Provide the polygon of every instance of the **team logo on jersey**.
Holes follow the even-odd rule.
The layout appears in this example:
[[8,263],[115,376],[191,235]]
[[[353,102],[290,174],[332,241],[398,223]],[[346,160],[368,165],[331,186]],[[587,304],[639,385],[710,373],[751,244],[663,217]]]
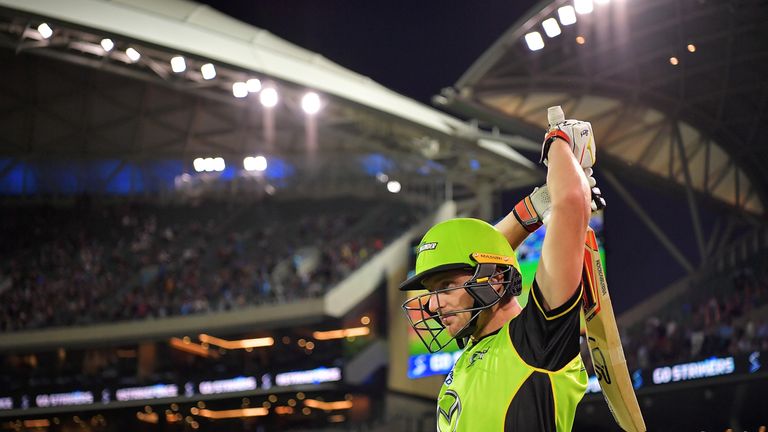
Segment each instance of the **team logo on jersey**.
[[454,390],[447,390],[438,401],[437,414],[437,428],[438,432],[456,432],[459,419],[461,413],[461,403],[459,395]]
[[482,360],[487,352],[488,352],[488,348],[485,349],[480,351],[474,352],[470,358],[469,363],[467,367],[471,367],[477,360]]
[[453,370],[451,370],[444,381],[445,385],[449,386],[452,384],[453,380]]

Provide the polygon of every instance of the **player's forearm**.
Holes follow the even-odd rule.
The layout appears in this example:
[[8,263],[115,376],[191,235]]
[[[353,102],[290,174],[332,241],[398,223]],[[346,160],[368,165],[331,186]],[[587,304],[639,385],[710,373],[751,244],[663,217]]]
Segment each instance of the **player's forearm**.
[[571,150],[566,142],[558,139],[553,142],[549,151],[549,164],[547,176],[547,183],[552,205],[552,217],[562,213],[583,222],[585,231],[590,213],[590,194],[589,185],[583,170],[576,161]]
[[507,216],[505,217],[494,226],[502,233],[508,241],[512,248],[516,250],[521,243],[527,238],[530,233],[520,224],[512,212],[509,212]]

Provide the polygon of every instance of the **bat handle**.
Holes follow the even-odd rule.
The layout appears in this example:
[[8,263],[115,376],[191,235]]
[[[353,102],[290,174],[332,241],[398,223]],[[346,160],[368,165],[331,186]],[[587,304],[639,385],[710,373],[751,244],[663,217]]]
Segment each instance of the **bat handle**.
[[561,106],[555,106],[549,107],[547,113],[548,117],[548,121],[550,129],[555,126],[565,121],[564,113]]

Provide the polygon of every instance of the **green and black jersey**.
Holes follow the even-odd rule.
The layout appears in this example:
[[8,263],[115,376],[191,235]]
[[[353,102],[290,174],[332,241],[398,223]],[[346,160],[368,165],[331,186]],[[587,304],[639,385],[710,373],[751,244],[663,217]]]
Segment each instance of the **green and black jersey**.
[[444,382],[438,398],[437,421],[438,432],[485,431],[571,431],[576,408],[585,393],[588,378],[580,356],[579,344],[581,288],[563,305],[551,311],[543,311],[541,290],[534,280],[529,302],[519,315],[505,324],[500,330],[468,344]]

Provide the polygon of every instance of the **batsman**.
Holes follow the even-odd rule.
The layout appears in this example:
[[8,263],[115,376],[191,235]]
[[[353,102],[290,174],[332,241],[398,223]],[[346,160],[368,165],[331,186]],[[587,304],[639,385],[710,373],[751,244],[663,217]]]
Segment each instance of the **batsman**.
[[[585,240],[591,211],[604,205],[591,175],[595,157],[595,142],[589,122],[565,120],[560,107],[553,107],[548,114],[549,127],[542,146],[541,161],[548,168],[546,184],[518,203],[513,210],[495,226],[477,219],[459,218],[444,221],[430,228],[419,244],[414,275],[400,285],[401,290],[422,292],[404,302],[403,307],[412,326],[430,352],[436,352],[455,340],[463,351],[445,380],[437,398],[437,430],[441,432],[472,431],[571,431],[576,408],[585,393],[588,378],[580,355],[580,316],[585,287],[593,291],[590,278],[584,283],[588,261],[585,254]],[[545,223],[547,229],[527,305],[522,308],[518,302],[522,280],[514,250],[534,231]],[[590,292],[592,306],[599,302]]]

